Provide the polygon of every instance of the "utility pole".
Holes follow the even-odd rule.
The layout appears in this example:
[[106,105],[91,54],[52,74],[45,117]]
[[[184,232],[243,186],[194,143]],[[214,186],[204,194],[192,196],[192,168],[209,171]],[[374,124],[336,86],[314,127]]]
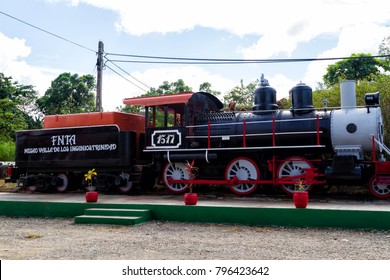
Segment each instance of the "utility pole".
[[103,68],[103,61],[104,45],[102,41],[99,41],[98,46],[98,51],[97,56],[98,54],[97,62],[96,67],[97,65],[97,83],[96,102],[96,107],[95,111],[97,112],[101,112],[102,110],[102,88]]

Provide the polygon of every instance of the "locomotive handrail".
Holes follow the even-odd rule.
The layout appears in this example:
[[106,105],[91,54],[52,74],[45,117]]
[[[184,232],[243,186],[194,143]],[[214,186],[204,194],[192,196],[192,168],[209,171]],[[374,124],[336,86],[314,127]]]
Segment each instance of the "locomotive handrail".
[[213,147],[209,148],[206,147],[202,148],[196,148],[178,149],[164,148],[158,147],[158,148],[151,146],[146,146],[144,150],[142,151],[149,152],[166,152],[171,151],[177,153],[193,152],[220,151],[227,151],[250,150],[270,150],[275,149],[279,150],[284,149],[310,148],[326,148],[326,146],[324,145],[299,145],[295,146],[287,145],[289,146],[281,145],[279,146],[266,146],[242,147],[227,147],[217,148]]
[[[326,107],[314,108],[314,110],[319,111],[324,111],[338,109],[348,109],[365,108],[374,108],[381,107],[378,105],[361,105],[357,106],[348,106],[340,107],[342,106],[334,107]],[[296,109],[299,110],[301,109]],[[303,110],[302,108],[301,110]]]
[[[324,111],[333,110],[346,109],[365,108],[374,108],[381,107],[378,105],[359,105],[357,106],[346,106],[342,107],[340,106],[324,107],[304,108],[298,108],[292,110],[295,111],[306,111],[309,109],[315,111]],[[291,109],[276,109],[274,110],[258,110],[238,111],[231,111],[234,113],[253,112],[251,113],[269,113],[283,111],[291,111]]]
[[[320,134],[324,133],[320,129],[320,120],[324,118],[322,118],[317,113],[315,117],[283,120],[278,120],[274,117],[270,120],[266,120],[247,122],[245,116],[241,122],[235,122],[211,124],[210,120],[208,120],[208,123],[203,125],[192,125],[186,126],[187,129],[192,128],[207,127],[207,135],[185,135],[186,139],[207,139],[207,148],[210,149],[211,147],[211,139],[217,139],[228,140],[234,137],[242,137],[243,145],[244,149],[246,146],[246,141],[247,137],[268,136],[272,136],[272,146],[275,147],[276,145],[276,136],[285,135],[303,135],[314,134],[318,137],[316,137],[317,146],[321,145],[320,144]],[[291,122],[300,122],[304,121],[316,121],[316,131],[299,131],[277,132],[276,129],[276,124],[284,122],[284,123]],[[241,124],[243,128],[242,134],[238,134],[212,135],[211,130],[211,126],[230,126],[235,125],[240,126]],[[251,124],[260,124],[263,123],[268,123],[272,125],[272,131],[264,133],[247,133],[247,126]]]
[[[296,131],[298,132],[279,132],[271,133],[251,134],[246,134],[245,133],[246,137],[251,136],[271,136],[275,134],[276,135],[287,135],[292,134],[290,135],[297,134],[317,134],[317,131],[308,131],[302,132]],[[245,135],[243,134],[236,134],[234,135],[210,135],[210,139],[211,138],[216,138],[221,137],[219,138],[228,137],[242,137]],[[204,135],[202,136],[186,136],[186,138],[199,138],[199,139],[203,138],[207,138],[209,137],[208,135]],[[318,133],[323,133],[323,131],[319,131]]]
[[[310,121],[317,120],[316,116],[312,118],[302,118],[298,119],[280,120],[275,120],[276,123],[281,122],[285,122],[304,121]],[[227,126],[240,124],[244,125],[244,122],[231,122],[227,123],[217,124],[213,124],[210,126]],[[257,121],[246,122],[246,125],[253,124],[267,123],[271,123],[273,122],[272,118],[271,120]],[[204,124],[200,125],[189,125],[185,127],[187,128],[193,128],[204,127],[208,127],[208,124]],[[324,119],[321,117],[319,117],[319,119]]]
[[389,155],[390,155],[390,150],[385,144],[381,142],[373,135],[371,135],[376,143]]

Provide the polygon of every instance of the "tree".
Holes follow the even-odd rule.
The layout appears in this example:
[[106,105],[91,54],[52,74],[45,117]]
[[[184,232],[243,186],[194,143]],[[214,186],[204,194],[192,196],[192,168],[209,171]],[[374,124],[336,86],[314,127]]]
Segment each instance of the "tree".
[[[141,96],[152,96],[172,94],[176,94],[181,92],[185,92],[192,91],[192,88],[186,85],[182,79],[178,79],[176,82],[172,82],[164,81],[162,85],[157,88],[158,89],[151,87],[149,91]],[[120,112],[133,113],[142,113],[144,109],[139,106],[130,106],[126,105],[115,108]],[[162,126],[164,117],[162,112],[158,111],[156,113],[156,120],[157,126]],[[170,117],[169,121],[172,121],[172,115]]]
[[206,92],[212,91],[211,90],[211,83],[207,82],[203,82],[199,87],[199,91]]
[[0,99],[0,141],[11,141],[15,139],[15,131],[20,130],[28,129],[28,124],[25,119],[23,113],[17,108],[13,102],[8,99]]
[[42,128],[40,111],[37,110],[36,101],[38,95],[31,85],[21,85],[17,82],[13,82],[11,77],[5,77],[3,73],[0,73],[0,137],[1,141],[12,141],[15,137],[15,131],[19,130],[37,128]]
[[291,103],[289,99],[290,98],[282,98],[277,101],[277,106],[278,104],[279,109],[287,109],[291,107]]
[[126,113],[134,113],[132,114],[140,113],[142,111],[142,107],[138,106],[131,106],[127,105],[123,106],[121,105],[116,107],[116,111]]
[[203,82],[199,87],[199,91],[203,92],[207,92],[212,94],[216,96],[221,94],[221,92],[220,91],[212,90],[211,87],[212,87],[211,83],[207,82]]
[[390,36],[388,36],[383,39],[379,47],[379,49],[378,54],[382,56],[388,56],[382,59],[383,63],[385,66],[386,67],[385,70],[389,71],[390,69]]
[[240,85],[233,88],[229,93],[224,96],[224,100],[227,104],[231,103],[235,103],[236,110],[237,108],[241,108],[250,109],[253,107],[254,99],[254,92],[257,87],[259,83],[259,79],[254,82],[249,83],[248,85],[244,85],[243,80],[241,80]]
[[[179,79],[175,82],[171,82],[165,81],[157,88],[152,88],[146,93],[141,96],[154,96],[159,95],[176,94],[182,92],[191,92],[192,88],[186,85],[182,79]],[[143,108],[136,106],[131,106],[125,105],[127,106],[120,106],[115,109],[121,112],[132,113],[143,113]],[[199,91],[208,92],[212,94],[217,95],[221,93],[211,89],[211,83],[207,82],[203,82],[199,87]],[[161,126],[163,123],[163,119],[164,117],[162,112],[158,111],[156,113],[156,120],[157,126]],[[168,116],[170,117],[168,121],[171,122],[172,120],[172,116]]]
[[45,95],[38,99],[37,103],[40,109],[45,115],[64,114],[78,113],[91,112],[95,110],[95,97],[94,93],[95,87],[95,78],[91,75],[87,75],[79,76],[78,74],[62,73],[51,83],[51,87],[46,91]]
[[[380,94],[380,102],[384,125],[385,135],[385,142],[387,146],[390,146],[390,80],[390,76],[385,74],[380,74],[373,76],[371,76],[371,80],[364,79],[356,83],[356,100],[357,106],[365,106],[364,96],[366,93],[379,92]],[[326,99],[328,107],[340,107],[340,88],[339,84],[335,84],[325,89],[318,89],[313,92],[313,103],[316,108],[320,108],[323,107],[323,100]]]
[[175,82],[173,82],[169,83],[168,81],[164,81],[162,85],[160,85],[157,89],[152,87],[150,89],[147,93],[142,96],[146,96],[160,95],[171,94],[175,94],[181,92],[192,91],[192,88],[186,85],[182,79],[179,79]]
[[[186,85],[182,79],[179,79],[175,82],[173,82],[169,83],[168,81],[164,81],[162,85],[160,85],[157,89],[152,87],[151,87],[149,91],[141,96],[153,96],[169,94],[176,94],[181,92],[185,92],[192,91],[192,88]],[[127,106],[121,106],[116,108],[117,110],[121,112],[132,113],[137,113],[141,112],[143,108],[142,108],[138,106],[131,106],[125,105]]]
[[32,113],[39,113],[37,110],[36,99],[38,98],[38,94],[31,85],[21,85],[16,82],[12,82],[12,77],[5,77],[3,73],[0,73],[0,99],[8,99],[14,103],[21,111],[29,115]]
[[323,77],[325,83],[328,87],[338,83],[344,80],[361,80],[363,79],[372,80],[371,75],[376,75],[380,73],[380,67],[385,68],[384,62],[379,59],[373,57],[369,54],[360,53],[358,54],[352,54],[350,58],[342,60],[328,66],[327,69],[327,73]]

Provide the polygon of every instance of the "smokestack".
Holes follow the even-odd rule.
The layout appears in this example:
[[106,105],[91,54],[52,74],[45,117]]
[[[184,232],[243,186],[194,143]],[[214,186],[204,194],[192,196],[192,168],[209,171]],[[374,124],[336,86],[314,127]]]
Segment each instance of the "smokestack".
[[340,82],[340,90],[341,108],[344,109],[355,108],[356,106],[356,84],[354,80],[345,80],[347,81]]

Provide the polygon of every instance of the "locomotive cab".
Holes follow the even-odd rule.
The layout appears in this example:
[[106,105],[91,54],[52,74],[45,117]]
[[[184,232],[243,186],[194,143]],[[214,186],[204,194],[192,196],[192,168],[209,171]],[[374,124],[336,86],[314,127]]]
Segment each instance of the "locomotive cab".
[[145,109],[145,150],[149,150],[179,148],[183,146],[186,133],[185,127],[188,122],[188,113],[186,105],[193,94],[192,92],[182,92],[184,93],[170,95],[146,97],[130,98],[123,100],[124,104],[135,106],[143,106]]
[[145,145],[145,149],[153,151],[160,150],[188,148],[188,147],[197,145],[196,140],[193,140],[194,127],[194,123],[204,115],[214,112],[218,112],[223,108],[223,104],[212,94],[204,92],[184,92],[182,93],[162,96],[144,97],[125,99],[124,103],[128,105],[141,106],[145,106],[145,128],[146,134]]

